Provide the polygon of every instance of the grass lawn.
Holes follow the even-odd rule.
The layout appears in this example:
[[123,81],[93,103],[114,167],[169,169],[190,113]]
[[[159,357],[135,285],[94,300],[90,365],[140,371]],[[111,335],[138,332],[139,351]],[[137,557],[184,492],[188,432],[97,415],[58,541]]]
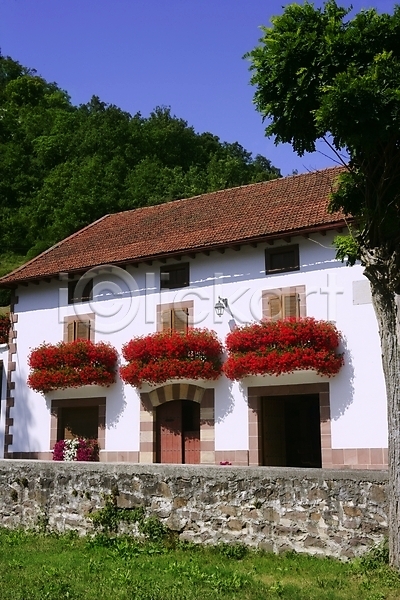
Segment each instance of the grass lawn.
[[38,534],[0,529],[0,598],[6,600],[72,599],[199,600],[229,599],[234,600],[288,599],[293,600],[398,600],[400,596],[400,576],[385,564],[383,551],[370,554],[368,558],[347,563],[292,553],[282,556],[247,550],[241,546],[222,546],[209,548],[170,542],[153,542],[139,543],[127,537],[113,538],[101,534],[94,538],[79,538],[73,535]]

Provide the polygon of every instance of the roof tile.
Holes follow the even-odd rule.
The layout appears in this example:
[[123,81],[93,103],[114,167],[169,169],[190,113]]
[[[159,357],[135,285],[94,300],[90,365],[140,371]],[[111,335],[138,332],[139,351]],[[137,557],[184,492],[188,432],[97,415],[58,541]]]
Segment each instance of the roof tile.
[[344,217],[341,213],[328,214],[329,196],[335,185],[336,177],[343,171],[342,166],[329,169],[205,194],[190,198],[105,216],[59,243],[13,272],[0,279],[0,284],[8,284],[55,275],[61,272],[80,271],[102,264],[136,262],[146,259],[233,244],[326,227],[343,222]]

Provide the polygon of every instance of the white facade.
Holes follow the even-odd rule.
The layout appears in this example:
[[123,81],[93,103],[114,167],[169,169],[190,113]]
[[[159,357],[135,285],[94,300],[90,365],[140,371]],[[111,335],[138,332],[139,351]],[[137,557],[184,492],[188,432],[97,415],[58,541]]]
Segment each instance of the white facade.
[[[272,275],[265,275],[265,249],[288,245],[285,241],[275,241],[274,246],[259,242],[256,247],[243,245],[239,251],[232,249],[182,256],[182,262],[190,263],[190,286],[174,290],[160,289],[160,262],[123,268],[94,268],[93,302],[68,305],[66,280],[20,285],[15,292],[18,300],[15,306],[17,351],[13,358],[16,367],[11,377],[15,383],[14,406],[10,409],[12,442],[7,451],[15,456],[33,453],[50,453],[51,421],[51,402],[56,399],[106,396],[105,453],[116,453],[113,460],[140,452],[140,391],[150,391],[150,386],[142,390],[126,385],[117,376],[117,383],[108,388],[92,386],[49,393],[45,396],[30,389],[26,382],[29,371],[27,361],[30,351],[44,342],[55,344],[63,340],[64,320],[75,314],[94,314],[95,341],[108,341],[117,349],[122,363],[121,347],[133,337],[152,333],[157,330],[156,310],[159,305],[193,301],[193,325],[214,330],[222,342],[232,327],[259,320],[262,316],[261,295],[263,291],[305,285],[307,316],[334,321],[344,340],[345,366],[333,378],[321,377],[310,371],[279,376],[249,377],[240,382],[232,382],[222,375],[217,381],[191,382],[202,387],[214,389],[215,409],[215,454],[220,458],[233,456],[233,452],[242,451],[238,464],[242,464],[249,449],[249,421],[248,388],[325,383],[329,384],[330,422],[330,437],[325,448],[331,447],[333,459],[323,458],[323,466],[342,466],[378,468],[385,463],[387,440],[386,400],[377,324],[370,298],[369,286],[361,266],[347,267],[336,260],[332,242],[336,232],[317,233],[291,239],[290,244],[299,244],[300,270]],[[213,309],[219,296],[228,300],[228,310],[219,318]],[[0,419],[0,445],[2,449],[5,418],[3,408]],[[177,263],[176,259],[167,259],[167,265]]]
[[0,455],[0,459],[4,457],[5,433],[6,409],[7,387],[8,358],[9,357],[8,344],[0,344],[0,359],[2,366],[2,375],[0,391]]

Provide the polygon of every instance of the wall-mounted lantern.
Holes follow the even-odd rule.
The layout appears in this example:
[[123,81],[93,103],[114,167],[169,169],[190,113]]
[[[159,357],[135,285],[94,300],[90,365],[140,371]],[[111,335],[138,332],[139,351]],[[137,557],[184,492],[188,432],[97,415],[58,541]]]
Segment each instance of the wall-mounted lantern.
[[222,298],[219,296],[214,308],[218,317],[221,317],[223,314],[225,309],[227,309],[228,305],[228,301],[226,298]]

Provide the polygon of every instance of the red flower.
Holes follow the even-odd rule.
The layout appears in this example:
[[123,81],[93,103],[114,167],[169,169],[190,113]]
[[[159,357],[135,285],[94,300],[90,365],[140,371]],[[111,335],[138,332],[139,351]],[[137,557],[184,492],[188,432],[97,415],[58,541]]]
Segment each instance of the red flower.
[[[78,446],[76,450],[76,454],[75,461],[89,461],[93,462],[99,460],[99,446],[97,440],[93,439],[79,438],[78,441]],[[64,461],[64,453],[68,440],[59,440],[55,445],[53,451],[53,461]]]
[[78,340],[73,342],[61,342],[56,345],[44,344],[31,352],[28,358],[28,363],[31,369],[28,379],[28,385],[33,389],[44,393],[53,390],[94,384],[104,386],[108,386],[115,382],[117,355],[116,351],[111,345],[101,342],[96,344],[87,340]]
[[120,368],[120,375],[125,382],[138,387],[144,382],[153,383],[162,383],[170,379],[203,379],[212,380],[218,378],[222,369],[221,357],[223,349],[215,333],[205,329],[192,329],[184,333],[170,330],[133,339],[122,348],[122,353],[128,364]]
[[97,440],[93,439],[89,439],[79,438],[79,444],[76,455],[76,461],[89,461],[93,462],[99,460],[99,446]]
[[10,316],[7,312],[7,314],[3,315],[0,316],[0,344],[3,344],[8,343],[9,339],[9,332],[11,324],[10,321]]
[[285,320],[271,321],[264,321],[234,330],[226,337],[226,345],[229,352],[228,359],[222,369],[229,379],[240,379],[249,375],[279,374],[292,372],[296,370],[316,370],[318,374],[330,376],[337,374],[343,364],[343,355],[336,352],[340,341],[340,335],[333,323],[307,318],[298,319],[290,318]]
[[59,440],[55,445],[53,451],[53,460],[56,461],[62,461],[64,460],[64,456],[65,440]]

